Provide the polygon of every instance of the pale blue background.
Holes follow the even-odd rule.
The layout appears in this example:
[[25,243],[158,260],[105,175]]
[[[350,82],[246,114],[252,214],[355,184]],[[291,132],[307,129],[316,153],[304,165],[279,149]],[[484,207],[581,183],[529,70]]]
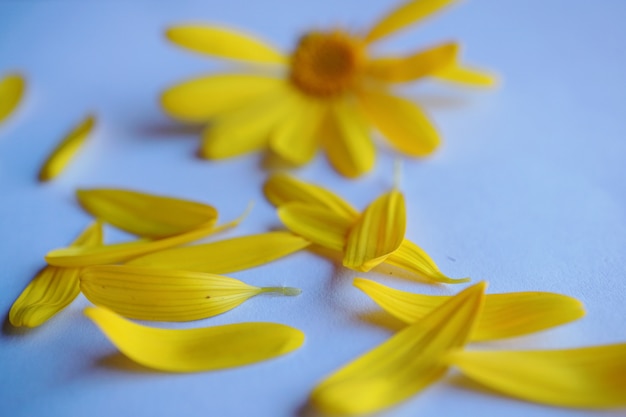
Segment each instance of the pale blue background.
[[[625,313],[626,219],[626,59],[626,3],[620,0],[593,2],[585,0],[516,1],[478,0],[464,2],[425,24],[380,45],[397,52],[443,40],[462,39],[466,61],[498,70],[504,80],[500,89],[489,91],[452,88],[424,82],[406,92],[422,103],[445,136],[445,144],[431,159],[405,162],[403,187],[409,203],[408,237],[425,248],[449,275],[490,281],[489,292],[543,290],[572,294],[587,304],[588,316],[578,322],[536,335],[487,345],[498,348],[557,348],[626,341]],[[0,75],[14,69],[25,72],[29,80],[27,99],[13,118],[0,127],[0,306],[3,315],[42,264],[46,251],[68,244],[89,220],[73,199],[77,187],[118,186],[201,200],[216,205],[224,221],[238,216],[251,199],[257,203],[252,213],[230,236],[264,231],[280,226],[273,210],[259,192],[265,177],[259,154],[214,164],[194,158],[199,131],[179,128],[159,111],[158,92],[176,81],[216,69],[216,62],[167,45],[161,33],[170,24],[191,21],[219,22],[254,32],[282,47],[290,49],[297,34],[307,28],[347,24],[355,28],[365,27],[390,6],[384,1],[170,1],[0,1]],[[312,387],[328,373],[389,337],[391,330],[365,318],[378,310],[369,299],[351,286],[352,273],[305,252],[285,260],[232,275],[257,285],[285,284],[304,289],[298,298],[259,297],[222,316],[182,327],[251,321],[275,321],[299,327],[308,335],[303,349],[279,359],[239,369],[187,375],[162,374],[142,368],[115,354],[115,349],[81,312],[88,302],[82,297],[43,327],[28,332],[4,331],[0,337],[0,416],[218,416],[288,417],[314,414],[302,408]],[[542,416],[621,416],[625,410],[599,413],[546,407],[462,388],[453,371],[449,377],[383,415],[394,417],[423,415]],[[336,176],[322,156],[296,174],[323,184],[362,207],[391,186],[394,154],[383,149],[373,173],[355,182]],[[35,180],[41,162],[62,135],[89,111],[97,112],[99,123],[96,135],[62,177],[47,185]],[[427,293],[452,294],[460,287],[434,287],[375,274],[367,275],[391,286]],[[112,231],[109,242],[124,237]]]

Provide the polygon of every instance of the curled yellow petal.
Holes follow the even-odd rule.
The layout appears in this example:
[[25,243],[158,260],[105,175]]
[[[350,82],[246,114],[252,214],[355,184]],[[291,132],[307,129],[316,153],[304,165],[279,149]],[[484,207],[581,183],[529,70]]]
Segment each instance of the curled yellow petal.
[[300,347],[304,340],[304,335],[301,331],[285,325],[273,323],[244,323],[193,329],[164,329],[149,327],[133,323],[104,308],[93,307],[85,309],[85,313],[123,354],[141,365],[158,370],[172,372],[190,372],[214,370],[242,366],[269,359],[288,353]]
[[[471,336],[471,341],[481,341],[492,340],[522,335],[540,331],[576,320],[584,316],[585,312],[581,302],[574,298],[559,294],[542,292],[512,292],[514,293],[486,294],[484,309]],[[419,320],[431,311],[450,299],[450,296],[437,296],[418,294],[397,290],[372,281],[357,277],[354,281],[355,286],[363,291],[383,309],[406,323],[412,323]]]
[[221,274],[247,269],[268,263],[309,246],[309,241],[301,237],[285,232],[271,232],[260,234],[233,238],[205,244],[169,249],[153,253],[130,260],[126,265],[145,266],[173,269],[181,269]]
[[497,76],[487,71],[472,68],[455,63],[438,71],[432,75],[436,78],[446,81],[462,84],[465,84],[480,87],[492,87],[498,85],[498,80]]
[[367,271],[383,262],[390,254],[399,248],[404,238],[406,223],[406,211],[404,198],[401,192],[395,189],[382,195],[369,205],[351,229],[347,237],[343,262],[343,266],[360,271]]
[[447,371],[447,366],[441,359],[450,349],[462,347],[467,341],[483,304],[485,284],[479,283],[465,290],[435,309],[421,320],[398,332],[387,341],[339,370],[320,383],[311,393],[311,403],[325,413],[336,415],[354,415],[375,412],[394,405],[417,393],[442,376]]
[[84,268],[80,276],[80,288],[84,295],[94,304],[106,307],[124,316],[135,319],[161,321],[188,321],[201,319],[221,314],[238,306],[250,298],[261,293],[274,292],[286,295],[297,295],[300,291],[292,288],[278,287],[259,288],[232,278],[207,273],[121,265],[104,265]]
[[4,76],[0,81],[0,123],[2,123],[15,109],[19,104],[23,96],[26,84],[25,79],[19,74],[14,73]]
[[[9,313],[9,321],[14,326],[36,327],[42,324],[72,302],[79,293],[79,268],[69,268],[46,266],[40,271],[24,290],[13,304]],[[100,223],[96,222],[90,226],[72,243],[72,247],[87,247],[102,245],[102,228]]]
[[485,386],[504,394],[530,401],[556,406],[590,408],[610,408],[626,406],[626,344],[611,345],[559,350],[528,351],[455,351],[449,354],[447,358],[449,363],[459,368],[463,374]]
[[449,66],[454,62],[459,48],[456,43],[451,42],[435,46],[405,57],[391,58],[386,57],[382,58],[373,59],[368,62],[365,70],[368,75],[386,82],[398,83],[412,81],[436,73]]
[[79,124],[66,135],[50,155],[44,163],[39,173],[39,181],[47,181],[52,179],[59,175],[75,155],[93,130],[95,123],[95,116],[89,115]]
[[218,214],[216,209],[211,206],[197,202],[121,189],[86,189],[76,191],[76,195],[83,208],[95,217],[126,231],[147,238],[161,238],[186,232],[203,225],[214,224],[217,220]]
[[279,84],[285,82],[280,79],[261,75],[249,74],[219,74],[210,76],[193,79],[176,85],[166,90],[161,97],[161,104],[166,113],[179,120],[190,122],[205,122],[215,117],[237,108],[276,89]]
[[359,214],[352,206],[340,197],[322,187],[302,181],[288,174],[281,173],[270,176],[264,185],[263,190],[266,197],[275,207],[279,207],[285,204],[295,202],[330,210],[336,214],[350,220],[357,218]]
[[343,217],[338,215],[331,211],[314,206],[306,205],[302,203],[288,203],[279,207],[278,214],[284,225],[292,232],[303,237],[308,240],[325,248],[335,251],[343,251],[346,239],[351,223]]
[[231,29],[212,26],[192,25],[182,25],[169,28],[166,32],[166,37],[172,42],[180,46],[196,52],[226,58],[261,63],[283,63],[287,60],[284,55],[271,46],[249,35]]
[[411,0],[395,9],[378,21],[369,31],[365,37],[366,42],[373,42],[378,40],[417,22],[426,18],[442,9],[456,0]]

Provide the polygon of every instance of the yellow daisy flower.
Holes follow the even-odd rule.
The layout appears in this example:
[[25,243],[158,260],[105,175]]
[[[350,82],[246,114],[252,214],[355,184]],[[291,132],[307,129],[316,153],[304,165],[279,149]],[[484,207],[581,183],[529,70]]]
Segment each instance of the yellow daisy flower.
[[397,84],[431,77],[474,85],[491,85],[495,80],[488,74],[462,66],[458,61],[458,44],[445,43],[404,56],[374,56],[369,48],[378,41],[423,19],[450,4],[452,0],[413,0],[394,10],[363,33],[355,33],[339,28],[323,31],[312,31],[301,36],[294,50],[287,55],[259,40],[234,30],[214,26],[184,25],[171,27],[166,34],[173,43],[196,52],[266,66],[254,73],[244,66],[238,74],[216,74],[186,81],[165,91],[161,99],[164,110],[174,118],[191,122],[212,122],[203,135],[201,155],[211,159],[223,159],[266,148],[295,165],[305,164],[313,158],[318,148],[324,149],[331,164],[346,177],[357,177],[369,171],[375,161],[375,149],[369,130],[370,125],[380,131],[398,151],[410,156],[424,157],[436,149],[440,141],[437,131],[422,110],[414,103],[393,93],[390,88]]

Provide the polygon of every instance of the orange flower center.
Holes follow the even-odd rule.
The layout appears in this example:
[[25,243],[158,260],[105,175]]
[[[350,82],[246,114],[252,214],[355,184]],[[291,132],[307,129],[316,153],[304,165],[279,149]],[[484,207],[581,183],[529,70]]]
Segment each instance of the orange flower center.
[[328,97],[338,95],[353,87],[365,59],[364,46],[361,40],[351,36],[344,32],[338,30],[329,32],[310,32],[301,37],[291,59],[290,80],[297,88],[307,94],[319,97]]

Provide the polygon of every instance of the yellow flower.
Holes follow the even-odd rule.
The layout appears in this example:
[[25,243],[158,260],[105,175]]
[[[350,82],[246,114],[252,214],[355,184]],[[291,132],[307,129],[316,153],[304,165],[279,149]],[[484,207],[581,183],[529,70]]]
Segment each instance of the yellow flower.
[[422,110],[412,102],[395,94],[391,89],[397,84],[429,77],[476,85],[492,85],[493,79],[489,75],[458,64],[458,46],[454,43],[445,43],[401,57],[372,55],[370,47],[379,40],[421,20],[452,2],[448,0],[413,0],[394,10],[362,34],[354,33],[338,28],[325,31],[313,31],[302,35],[292,53],[284,54],[264,42],[234,30],[213,26],[183,25],[170,28],[166,34],[173,43],[196,52],[266,66],[254,73],[244,66],[238,74],[217,74],[190,80],[164,91],[161,101],[166,112],[177,119],[193,122],[211,121],[211,126],[204,132],[201,155],[213,159],[232,157],[267,147],[284,159],[296,165],[305,164],[313,158],[318,148],[323,149],[334,167],[344,176],[357,177],[370,170],[375,160],[375,148],[369,133],[369,125],[379,130],[398,151],[410,156],[426,156],[436,149],[440,141],[438,133]]
[[26,83],[23,77],[18,72],[6,75],[0,79],[0,124],[11,115],[20,102],[24,93]]
[[285,226],[292,232],[309,240],[325,254],[342,260],[344,266],[359,271],[368,271],[383,263],[403,269],[427,280],[444,283],[460,283],[469,281],[469,278],[453,279],[442,274],[432,259],[419,247],[404,237],[406,212],[402,193],[395,189],[379,197],[366,208],[361,214],[338,196],[318,186],[305,183],[285,174],[277,174],[270,177],[264,186],[264,191],[267,199],[278,208],[278,215]]
[[300,347],[304,340],[304,334],[295,328],[275,323],[244,323],[193,329],[163,329],[144,326],[129,321],[104,308],[92,307],[85,309],[85,313],[102,331],[123,354],[141,365],[158,370],[172,372],[190,372],[214,370],[245,365],[273,358],[290,352]]

